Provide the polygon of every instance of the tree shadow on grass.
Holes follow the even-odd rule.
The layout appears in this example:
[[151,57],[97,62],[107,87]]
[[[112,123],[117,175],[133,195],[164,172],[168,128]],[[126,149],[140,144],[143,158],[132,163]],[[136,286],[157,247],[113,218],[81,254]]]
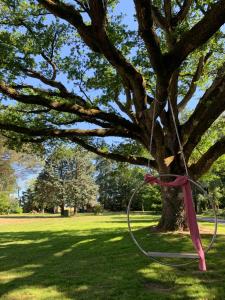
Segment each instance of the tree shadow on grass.
[[[149,223],[154,222],[154,223],[158,221],[155,219],[140,219],[142,220],[138,219],[134,219],[133,221],[133,218],[131,223]],[[105,223],[119,223],[117,224],[121,223],[125,224],[127,223],[127,219],[123,220],[119,220],[105,221]]]
[[[225,274],[225,263],[223,259],[225,254],[224,237],[219,237],[214,249],[208,259],[208,266],[209,272],[203,273],[199,272],[196,264],[176,269],[159,265],[139,254],[137,249],[130,239],[128,232],[124,229],[108,230],[97,229],[84,231],[69,230],[54,232],[49,231],[43,232],[9,232],[1,233],[0,263],[1,267],[0,279],[0,299],[18,299],[11,295],[23,289],[39,289],[39,294],[32,296],[32,291],[29,299],[105,299],[177,299],[225,299],[225,288],[222,280]],[[168,250],[168,234],[154,235],[151,241],[152,247],[151,251],[157,250],[158,245],[162,251]],[[173,236],[173,247],[176,251],[182,251],[187,248],[186,239],[178,239]],[[49,288],[55,289],[62,296],[53,296],[41,295],[42,289],[45,294]],[[141,239],[144,235],[143,230],[138,230],[134,233]]]
[[[137,214],[130,214],[130,224],[132,225],[134,223],[147,223],[158,222],[160,216],[156,215],[152,216],[154,215],[143,214],[138,216]],[[127,215],[123,215],[122,217],[120,216],[115,217],[111,217],[109,221],[104,221],[107,223],[122,223],[127,224]]]

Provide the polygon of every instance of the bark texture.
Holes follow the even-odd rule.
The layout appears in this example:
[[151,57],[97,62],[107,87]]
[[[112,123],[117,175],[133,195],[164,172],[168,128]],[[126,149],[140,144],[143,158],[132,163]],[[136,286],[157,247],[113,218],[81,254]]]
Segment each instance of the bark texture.
[[169,231],[184,230],[188,227],[186,222],[184,210],[183,195],[181,189],[182,188],[162,187],[161,191],[162,195],[162,214],[159,223],[156,227],[161,231]]

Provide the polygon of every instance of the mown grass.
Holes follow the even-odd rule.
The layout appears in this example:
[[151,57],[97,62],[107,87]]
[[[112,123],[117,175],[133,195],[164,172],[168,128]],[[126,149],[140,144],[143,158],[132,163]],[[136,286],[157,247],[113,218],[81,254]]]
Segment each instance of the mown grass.
[[[160,265],[141,255],[131,240],[127,230],[126,216],[121,214],[111,214],[102,216],[80,216],[69,218],[52,217],[40,218],[31,216],[11,217],[0,217],[0,299],[13,300],[65,299],[94,300],[118,299],[122,300],[177,299],[225,299],[225,225],[220,225],[217,241],[213,249],[207,257],[208,272],[198,272],[197,263],[183,267],[175,268]],[[189,251],[191,246],[188,236],[173,234],[153,234],[150,239],[151,245],[150,251],[158,250],[167,251]],[[155,223],[157,216],[143,215],[135,215],[132,220],[136,235],[143,245],[148,247],[150,230],[141,228]],[[210,227],[212,226],[204,222],[204,226]],[[202,239],[208,239],[207,234]]]

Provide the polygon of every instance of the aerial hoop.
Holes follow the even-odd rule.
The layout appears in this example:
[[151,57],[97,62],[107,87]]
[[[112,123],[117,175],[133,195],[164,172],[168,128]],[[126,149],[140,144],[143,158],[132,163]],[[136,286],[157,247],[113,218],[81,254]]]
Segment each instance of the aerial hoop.
[[[168,97],[168,108],[170,109],[178,144],[180,157],[183,162],[185,173],[185,175],[165,174],[160,174],[156,177],[151,175],[152,173],[150,162],[150,157],[148,160],[148,168],[151,172],[145,176],[145,181],[135,189],[128,203],[127,214],[128,228],[133,241],[142,253],[156,262],[162,265],[177,267],[187,265],[192,263],[198,259],[199,261],[199,271],[206,271],[206,267],[205,256],[212,247],[216,237],[217,231],[217,218],[216,207],[213,200],[209,198],[206,192],[200,184],[192,180],[189,176],[188,164],[186,160],[181,137],[180,136],[175,113],[170,97]],[[143,249],[136,239],[132,231],[130,221],[130,210],[133,198],[140,189],[147,183],[153,184],[157,184],[161,186],[181,187],[183,192],[184,202],[184,206],[189,227],[191,240],[195,249],[196,253],[176,253],[154,252],[150,252]],[[197,222],[196,214],[193,203],[191,183],[201,191],[204,196],[208,198],[212,206],[214,214],[214,232],[208,246],[204,249],[201,242],[201,238]],[[153,144],[156,138],[154,140],[154,128],[157,117],[156,112],[157,111],[156,104],[158,101],[157,97],[155,96],[156,101],[153,101],[152,121],[150,131],[149,150],[149,154],[154,157]],[[159,260],[158,257],[165,258],[187,258],[191,260],[189,262],[176,264],[164,262]],[[172,151],[171,156],[164,158],[164,164],[168,167],[174,160],[175,156],[174,151]],[[175,181],[169,182],[161,181],[159,177],[170,177],[175,177]],[[169,162],[165,161],[169,159]]]
[[[143,254],[159,264],[168,266],[173,267],[179,267],[191,264],[197,260],[199,260],[199,257],[197,253],[173,253],[155,252],[151,252],[144,249],[142,247],[137,240],[132,232],[130,216],[130,212],[132,201],[134,197],[142,187],[149,183],[143,182],[135,189],[129,201],[127,209],[127,219],[129,232],[133,241],[139,249]],[[218,222],[217,218],[216,207],[213,200],[209,198],[207,193],[203,187],[198,183],[194,181],[188,177],[188,181],[196,187],[198,188],[198,189],[204,196],[208,198],[211,204],[213,209],[214,219],[214,229],[211,240],[210,240],[209,244],[204,250],[205,255],[207,254],[212,247],[215,241],[217,233]],[[176,264],[172,263],[168,263],[163,261],[158,258],[164,258],[176,258],[174,259],[184,258],[191,259],[186,262]],[[169,174],[161,174],[157,177],[178,177],[181,175]]]

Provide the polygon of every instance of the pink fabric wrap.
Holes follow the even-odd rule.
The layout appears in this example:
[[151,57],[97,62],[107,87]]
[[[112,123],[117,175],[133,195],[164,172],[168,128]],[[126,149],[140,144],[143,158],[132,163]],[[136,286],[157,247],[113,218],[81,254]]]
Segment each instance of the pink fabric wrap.
[[192,241],[195,248],[198,254],[199,258],[199,270],[202,271],[206,271],[206,267],[205,256],[201,241],[200,236],[199,230],[197,222],[196,215],[193,203],[192,196],[192,192],[191,188],[190,183],[187,176],[177,176],[177,177],[174,181],[170,182],[165,182],[161,181],[157,178],[146,173],[145,178],[145,182],[152,184],[157,184],[163,186],[174,187],[178,187],[178,186],[182,187],[183,194],[184,200],[184,206],[188,224]]

